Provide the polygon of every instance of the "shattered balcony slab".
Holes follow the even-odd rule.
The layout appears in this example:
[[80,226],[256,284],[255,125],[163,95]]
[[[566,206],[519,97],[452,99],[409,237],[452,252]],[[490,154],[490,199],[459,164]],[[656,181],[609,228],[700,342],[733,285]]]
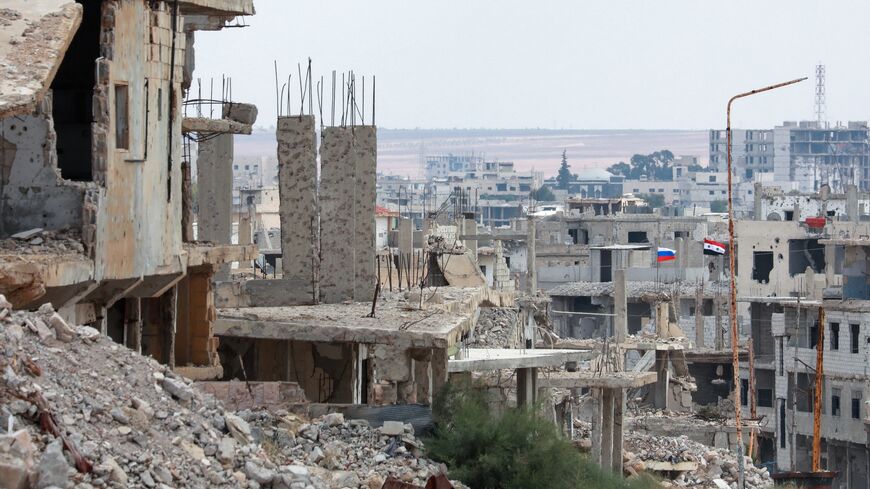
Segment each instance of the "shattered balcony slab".
[[425,302],[423,309],[405,299],[403,294],[385,293],[377,304],[374,317],[369,317],[372,307],[371,303],[353,303],[279,307],[252,307],[219,309],[213,332],[217,336],[338,343],[342,342],[389,345],[420,348],[447,348],[459,342],[462,336],[473,328],[478,307],[482,302],[503,303],[505,298],[486,288],[443,288],[425,290],[424,294],[438,295],[440,303]]
[[574,350],[542,349],[493,349],[482,348],[478,349],[461,349],[462,358],[448,359],[448,372],[452,373],[461,372],[488,371],[492,370],[555,367],[563,365],[567,362],[579,362],[591,359],[592,351]]
[[4,294],[16,307],[23,307],[44,296],[47,289],[63,287],[90,282],[94,279],[94,261],[84,255],[82,244],[77,240],[64,237],[54,237],[52,233],[46,232],[28,242],[12,239],[0,240],[0,293]]
[[252,125],[228,119],[214,119],[198,117],[186,117],[182,119],[182,133],[188,133],[211,134],[237,134],[250,135],[252,131]]
[[615,389],[638,388],[646,385],[653,384],[657,381],[657,372],[605,372],[581,371],[579,372],[560,372],[548,374],[540,377],[538,381],[538,386],[545,387],[570,389],[574,388],[596,388]]
[[243,245],[219,244],[203,242],[185,243],[184,248],[188,256],[187,265],[190,267],[211,264],[219,264],[237,262],[242,262],[255,260],[258,256],[259,252],[255,244]]
[[0,11],[0,119],[32,112],[51,84],[65,54],[81,22],[82,6],[67,0],[9,0],[3,2]]
[[[626,286],[627,299],[638,299],[648,302],[652,302],[671,297],[675,287],[679,287],[680,297],[690,297],[695,295],[697,286],[691,283],[663,284],[652,281],[627,281]],[[613,282],[594,282],[583,281],[566,283],[554,287],[547,292],[551,297],[612,297],[614,292]],[[712,299],[717,297],[716,291],[728,291],[727,284],[721,283],[714,283],[703,288],[703,298]]]
[[[628,337],[625,341],[618,346],[624,350],[629,350],[646,351],[650,350],[663,351],[678,351],[688,349],[688,344],[685,338],[673,338],[667,339],[645,338]],[[552,348],[595,350],[600,350],[603,344],[602,340],[596,339],[561,339],[552,344]]]
[[234,16],[247,15],[254,15],[254,9],[253,0],[181,0],[179,3],[180,8],[185,15],[230,15]]

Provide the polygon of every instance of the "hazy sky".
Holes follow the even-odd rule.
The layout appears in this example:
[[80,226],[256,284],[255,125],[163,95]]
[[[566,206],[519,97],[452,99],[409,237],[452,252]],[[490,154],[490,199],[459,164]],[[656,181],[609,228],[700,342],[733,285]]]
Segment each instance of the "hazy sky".
[[[312,58],[315,72],[329,79],[331,70],[355,70],[358,75],[377,75],[377,125],[392,128],[668,128],[701,129],[724,125],[726,100],[735,93],[802,76],[811,77],[802,84],[737,102],[734,112],[734,127],[769,127],[780,121],[813,118],[815,64],[822,62],[827,68],[827,113],[829,121],[870,119],[870,70],[866,62],[870,1],[747,1],[485,0],[328,0],[255,0],[256,15],[247,18],[248,28],[196,33],[196,73],[206,87],[209,77],[231,76],[235,100],[257,103],[260,110],[258,125],[273,126],[276,114],[273,59],[284,77],[293,72],[292,86],[297,87],[296,63]],[[298,91],[295,87],[291,104],[298,111]]]

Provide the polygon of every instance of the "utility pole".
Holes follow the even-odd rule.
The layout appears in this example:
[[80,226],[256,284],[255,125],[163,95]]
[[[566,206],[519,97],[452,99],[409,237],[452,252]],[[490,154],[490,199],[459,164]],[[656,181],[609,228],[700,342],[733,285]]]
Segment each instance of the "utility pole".
[[735,423],[737,443],[737,456],[739,473],[738,478],[738,488],[743,489],[745,485],[745,467],[740,404],[740,391],[739,350],[736,311],[736,299],[735,262],[734,251],[736,247],[734,232],[732,152],[731,147],[732,138],[731,123],[731,106],[735,100],[759,93],[790,85],[806,80],[806,77],[738,94],[728,100],[726,114],[727,153],[728,189],[728,214],[730,282],[730,318],[732,361],[735,414]]

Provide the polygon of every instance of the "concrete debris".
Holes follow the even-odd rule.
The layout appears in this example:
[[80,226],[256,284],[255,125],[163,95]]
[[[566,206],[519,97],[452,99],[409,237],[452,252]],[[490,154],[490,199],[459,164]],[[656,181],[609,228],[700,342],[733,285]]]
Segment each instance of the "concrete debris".
[[44,230],[41,228],[35,228],[28,230],[24,231],[11,235],[11,238],[15,239],[24,240],[28,240],[40,234]]
[[466,346],[476,348],[511,348],[516,347],[516,332],[519,312],[517,308],[481,308],[472,337]]
[[[723,449],[715,449],[693,441],[684,436],[674,437],[653,436],[640,433],[629,433],[625,439],[624,470],[628,473],[647,471],[657,472],[659,476],[669,474],[677,474],[670,482],[673,486],[695,488],[713,489],[718,487],[714,481],[721,478],[729,487],[738,480],[738,464],[733,452]],[[747,456],[745,462],[745,477],[746,487],[751,489],[772,487],[773,482],[766,468],[757,468]]]
[[44,231],[40,229],[35,229],[16,234],[7,239],[0,239],[0,255],[19,255],[52,254],[59,255],[84,253],[84,247],[79,232],[75,230],[51,231]]
[[[388,423],[385,433],[360,420],[348,420],[336,412],[311,421],[285,412],[247,411],[227,412],[220,403],[152,359],[138,355],[101,335],[67,324],[74,333],[68,342],[59,342],[45,323],[55,313],[48,305],[39,312],[12,311],[0,321],[0,401],[3,414],[0,420],[18,430],[0,437],[0,486],[17,488],[78,487],[256,487],[278,489],[310,489],[378,487],[390,476],[422,486],[430,476],[447,472],[445,467],[422,457],[422,446],[410,424]],[[46,412],[57,426],[57,436],[42,431],[37,413]],[[44,340],[38,336],[35,324],[41,323],[50,336]],[[42,374],[35,378],[25,365],[35,364]],[[42,396],[45,405],[36,406],[36,393]],[[87,463],[72,466],[78,456]]]

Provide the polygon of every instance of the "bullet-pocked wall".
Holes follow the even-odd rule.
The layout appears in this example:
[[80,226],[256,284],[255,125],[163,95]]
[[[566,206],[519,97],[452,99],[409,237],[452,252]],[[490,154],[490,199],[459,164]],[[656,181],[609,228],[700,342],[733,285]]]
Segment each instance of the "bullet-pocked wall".
[[327,304],[346,300],[365,301],[372,300],[375,284],[374,266],[375,260],[375,220],[377,139],[376,126],[354,126],[350,127],[329,127],[323,129],[321,143],[321,175],[319,201],[320,209],[321,235],[320,299]]
[[278,173],[280,197],[279,211],[280,215],[282,256],[282,270],[284,278],[311,284],[311,294],[314,299],[314,286],[316,279],[316,252],[319,239],[317,213],[317,154],[314,116],[301,116],[279,117],[276,136],[278,143]]

